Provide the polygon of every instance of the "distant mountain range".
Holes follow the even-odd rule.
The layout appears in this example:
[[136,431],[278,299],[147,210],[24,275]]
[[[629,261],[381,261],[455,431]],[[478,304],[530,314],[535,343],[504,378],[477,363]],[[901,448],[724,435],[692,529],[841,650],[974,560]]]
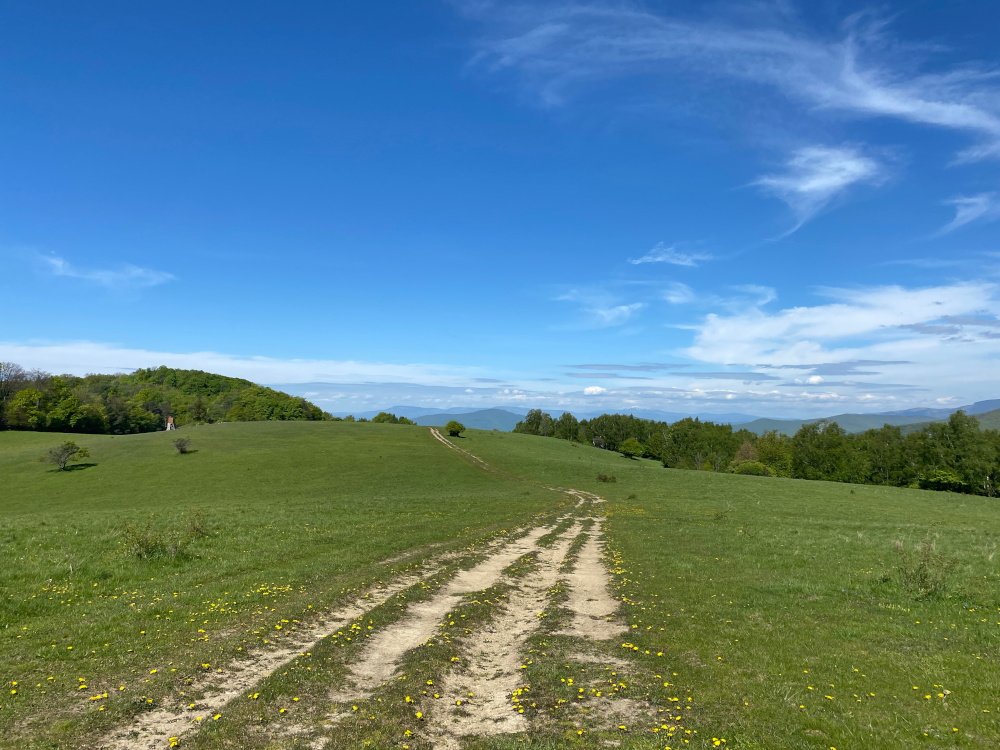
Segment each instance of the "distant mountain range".
[[[960,408],[969,414],[979,416],[983,428],[1000,429],[1000,398],[952,408],[925,408],[870,414],[841,414],[823,418],[797,419],[774,419],[739,413],[713,413],[701,412],[693,414],[647,409],[582,412],[572,412],[579,419],[591,419],[605,413],[631,414],[636,417],[671,423],[690,417],[706,421],[731,424],[734,429],[745,428],[759,435],[772,429],[791,436],[805,424],[823,421],[834,421],[849,433],[861,432],[888,424],[913,429],[933,421],[944,420]],[[451,420],[459,421],[468,428],[509,431],[527,414],[528,409],[508,406],[484,409],[472,407],[453,407],[445,409],[400,405],[383,409],[353,413],[355,417],[370,419],[383,411],[414,420],[418,425],[441,426]],[[563,410],[545,410],[555,419],[564,414]],[[346,416],[349,412],[337,412],[337,416]]]
[[952,413],[961,410],[980,419],[980,426],[985,429],[996,429],[1000,424],[1000,400],[987,400],[960,407],[940,409],[915,409],[875,414],[842,414],[819,419],[792,420],[758,419],[745,423],[733,424],[734,429],[744,428],[758,434],[774,430],[787,435],[794,435],[803,425],[822,421],[835,422],[847,432],[856,433],[879,428],[887,424],[907,428],[907,431],[918,430],[924,425],[934,421],[946,420]]
[[442,413],[420,416],[414,419],[418,425],[435,426],[443,426],[449,421],[454,420],[458,421],[468,428],[490,430],[512,431],[517,423],[522,420],[524,416],[500,409],[487,409],[464,413]]
[[[397,405],[378,410],[345,412],[332,412],[336,416],[346,416],[350,413],[357,418],[370,419],[382,411],[416,420],[423,417],[447,415],[449,419],[458,419],[458,415],[467,415],[485,411],[489,412],[502,411],[518,416],[518,421],[526,415],[529,409],[511,406],[480,408],[469,406],[444,409],[402,405]],[[759,416],[740,413],[691,413],[669,412],[652,409],[634,409],[632,410],[602,410],[586,412],[572,411],[573,415],[579,419],[590,419],[606,413],[615,413],[630,414],[638,418],[660,421],[673,422],[686,418],[693,417],[718,423],[740,423],[759,419]],[[565,410],[541,409],[557,419]]]

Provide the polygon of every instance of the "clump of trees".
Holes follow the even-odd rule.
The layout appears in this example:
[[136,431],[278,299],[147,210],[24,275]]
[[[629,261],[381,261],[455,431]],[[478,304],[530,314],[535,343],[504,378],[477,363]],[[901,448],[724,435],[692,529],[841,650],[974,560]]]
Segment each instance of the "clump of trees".
[[899,427],[890,425],[851,435],[834,422],[821,421],[806,424],[792,437],[772,431],[757,435],[745,429],[733,430],[732,426],[687,418],[671,424],[636,418],[630,415],[603,415],[590,420],[577,420],[567,412],[556,419],[536,408],[514,427],[515,432],[572,440],[632,456],[639,455],[661,461],[664,467],[778,477],[783,477],[942,490],[996,497],[1000,472],[1000,431],[980,429],[978,420],[958,410],[947,421],[931,423],[918,430],[905,432]]
[[444,427],[444,428],[451,437],[459,437],[467,428],[461,423],[455,420],[448,421]]
[[[373,423],[401,424],[408,425],[415,425],[416,423],[405,416],[397,417],[396,415],[382,411],[370,420]],[[354,421],[352,416],[350,421]]]
[[311,402],[245,380],[194,370],[181,370],[164,367],[137,370],[131,373],[114,375],[94,374],[83,376],[55,375],[37,370],[27,370],[14,363],[0,361],[0,429],[85,433],[124,434],[155,431],[165,428],[167,416],[173,416],[176,425],[225,421],[301,420],[324,420],[333,418]]

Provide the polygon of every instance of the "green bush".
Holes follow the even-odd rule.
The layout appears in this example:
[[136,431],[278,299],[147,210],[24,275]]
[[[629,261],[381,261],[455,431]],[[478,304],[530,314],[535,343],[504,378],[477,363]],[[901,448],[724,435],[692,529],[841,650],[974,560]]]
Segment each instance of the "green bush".
[[730,472],[736,474],[758,476],[771,476],[772,473],[768,466],[759,461],[752,460],[736,461],[731,468]]
[[645,449],[643,445],[637,439],[630,437],[623,441],[617,450],[624,456],[631,459],[644,453]]
[[160,558],[174,559],[186,557],[188,548],[196,540],[211,535],[207,528],[205,516],[201,511],[193,511],[186,515],[179,527],[156,526],[157,517],[152,515],[143,525],[126,523],[122,532],[122,545],[126,556],[142,560],[150,560]]
[[920,478],[918,484],[919,488],[924,489],[940,491],[949,491],[959,493],[965,493],[969,492],[969,485],[965,482],[953,471],[946,469],[937,469],[929,476]]
[[77,461],[90,456],[89,452],[87,448],[78,446],[74,441],[66,441],[59,446],[51,448],[47,453],[37,460],[43,462],[56,464],[59,470],[66,471],[68,463]]

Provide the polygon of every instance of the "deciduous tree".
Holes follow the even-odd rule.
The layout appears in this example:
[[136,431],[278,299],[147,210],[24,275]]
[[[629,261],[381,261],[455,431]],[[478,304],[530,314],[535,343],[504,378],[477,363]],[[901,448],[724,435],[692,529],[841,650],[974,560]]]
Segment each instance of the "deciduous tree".
[[74,441],[67,441],[59,446],[51,448],[46,454],[39,458],[39,461],[55,464],[59,470],[66,470],[69,463],[78,461],[89,456],[89,452],[87,448],[79,446]]

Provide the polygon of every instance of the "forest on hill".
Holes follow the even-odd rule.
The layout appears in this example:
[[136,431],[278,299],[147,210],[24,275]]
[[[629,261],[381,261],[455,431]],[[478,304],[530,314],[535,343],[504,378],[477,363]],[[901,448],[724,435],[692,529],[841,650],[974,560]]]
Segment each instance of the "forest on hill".
[[514,432],[558,438],[661,461],[665,467],[770,476],[952,491],[994,497],[998,492],[997,476],[1000,471],[1000,431],[981,428],[978,420],[962,411],[954,412],[947,421],[924,424],[921,429],[905,432],[898,426],[887,425],[851,435],[833,421],[804,424],[792,437],[773,430],[760,435],[745,429],[687,418],[670,424],[626,415],[605,414],[590,420],[579,420],[567,412],[556,419],[536,408],[515,426]]
[[200,371],[168,368],[139,369],[127,374],[55,375],[38,370],[27,370],[14,363],[0,361],[0,429],[105,434],[128,434],[163,430],[171,415],[176,425],[224,421],[325,420],[332,418],[309,401],[244,380]]

